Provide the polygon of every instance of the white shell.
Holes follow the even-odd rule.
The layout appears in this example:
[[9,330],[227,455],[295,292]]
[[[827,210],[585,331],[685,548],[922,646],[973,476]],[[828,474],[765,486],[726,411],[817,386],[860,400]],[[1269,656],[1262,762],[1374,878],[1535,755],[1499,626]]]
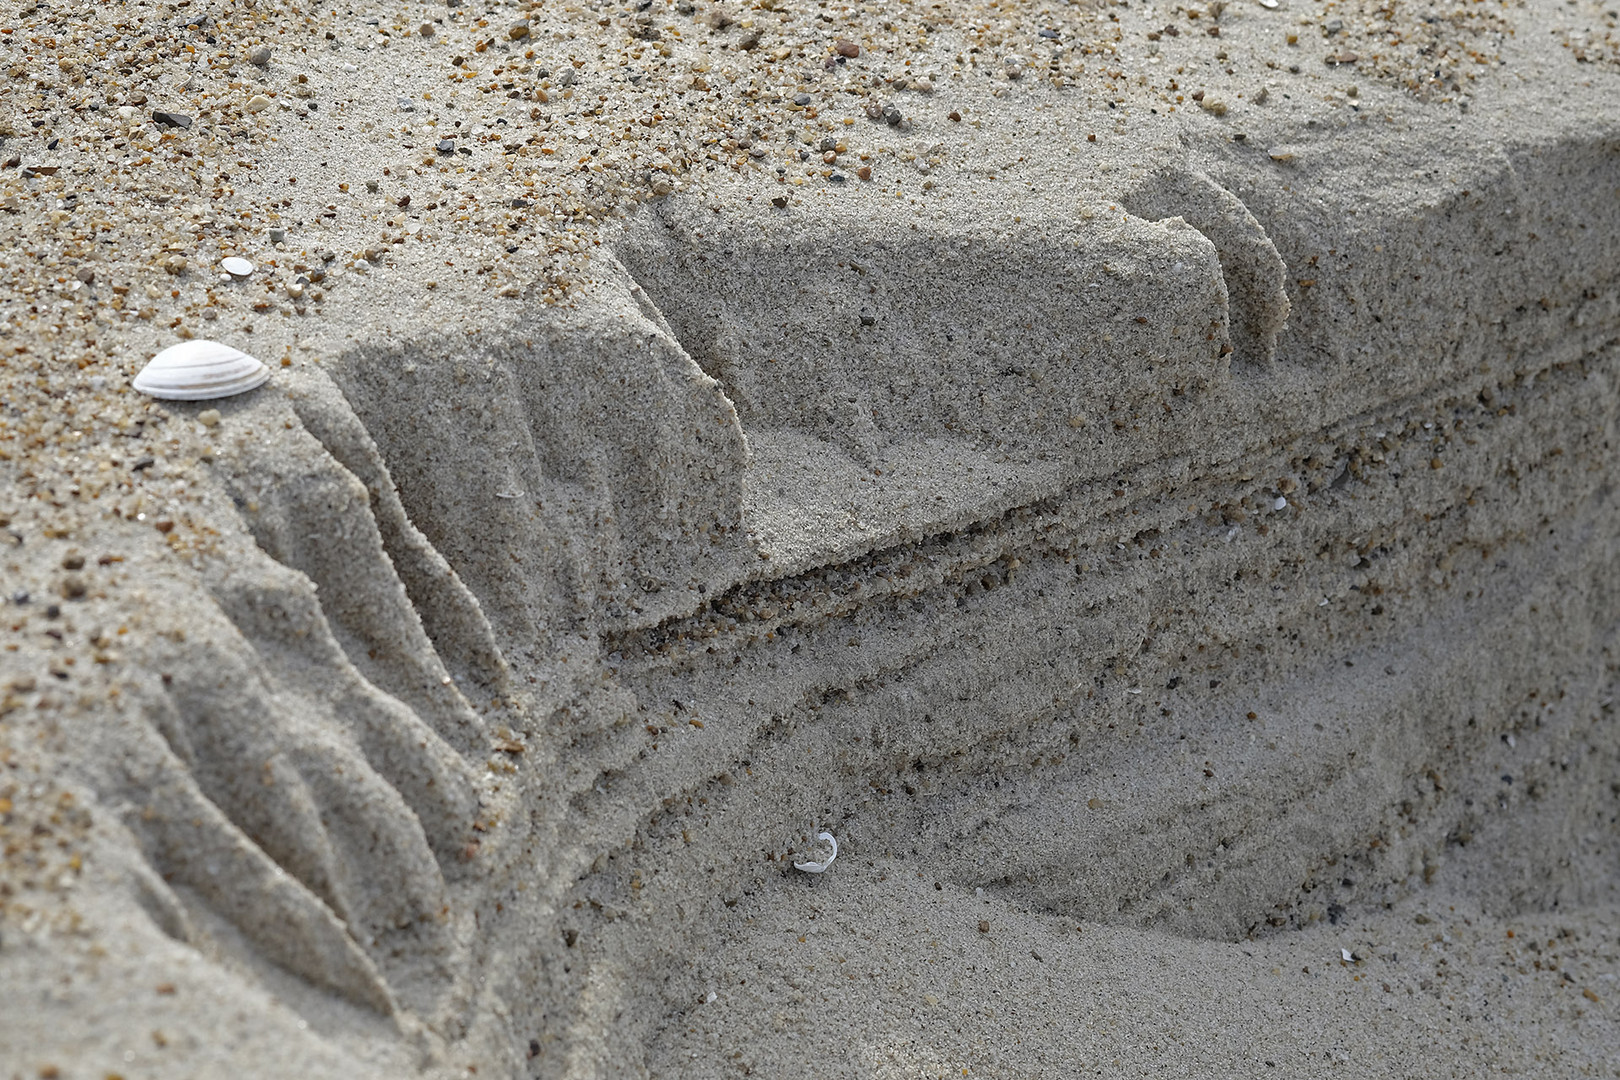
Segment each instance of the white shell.
[[183,400],[206,400],[231,396],[259,387],[269,378],[270,371],[261,361],[241,351],[218,342],[204,339],[194,339],[169,347],[156,354],[134,379],[134,389],[160,399]]
[[832,852],[826,860],[821,862],[812,861],[795,863],[795,868],[804,872],[818,874],[825,872],[837,857],[838,845],[834,836],[828,832],[822,832],[818,834],[818,839],[826,841],[831,844]]
[[255,268],[252,262],[244,258],[232,256],[221,260],[221,268],[234,278],[244,278],[249,276],[253,273]]

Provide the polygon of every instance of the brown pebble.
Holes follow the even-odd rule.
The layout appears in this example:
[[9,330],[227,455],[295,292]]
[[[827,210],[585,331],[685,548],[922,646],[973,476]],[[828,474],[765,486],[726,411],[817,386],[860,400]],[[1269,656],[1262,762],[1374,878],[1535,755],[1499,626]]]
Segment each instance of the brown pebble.
[[530,32],[530,28],[528,22],[519,22],[508,29],[508,37],[513,40],[519,40],[528,37]]
[[83,599],[87,592],[87,586],[83,580],[74,576],[66,577],[61,586],[60,592],[64,599],[77,600]]
[[954,122],[960,122],[962,118],[959,112],[954,110],[947,115],[949,119]]
[[987,934],[990,929],[990,923],[986,920],[980,920],[978,924],[978,931],[982,934]]
[[81,570],[85,565],[85,560],[83,556],[75,554],[64,558],[61,565],[63,569],[72,571]]
[[778,196],[771,199],[772,206],[778,209],[784,209],[788,204],[788,200],[786,196]]
[[872,170],[870,166],[861,166],[856,171],[858,178],[864,181],[870,181],[872,177]]
[[849,58],[854,58],[860,56],[860,49],[858,45],[849,39],[843,38],[838,38],[835,43],[835,51],[840,55]]

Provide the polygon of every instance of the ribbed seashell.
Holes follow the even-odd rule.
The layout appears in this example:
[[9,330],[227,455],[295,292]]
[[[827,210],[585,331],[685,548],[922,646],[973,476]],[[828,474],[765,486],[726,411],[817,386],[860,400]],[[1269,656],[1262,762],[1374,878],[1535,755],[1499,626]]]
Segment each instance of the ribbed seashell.
[[270,377],[269,368],[259,360],[237,349],[212,340],[194,339],[167,348],[156,354],[134,379],[134,389],[160,399],[183,400],[206,400],[231,396],[259,387]]

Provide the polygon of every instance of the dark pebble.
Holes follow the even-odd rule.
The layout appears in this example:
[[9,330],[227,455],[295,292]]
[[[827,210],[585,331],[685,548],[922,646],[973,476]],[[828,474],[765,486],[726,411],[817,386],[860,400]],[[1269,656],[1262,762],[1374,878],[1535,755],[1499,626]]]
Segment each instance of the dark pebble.
[[440,153],[449,154],[454,152],[456,148],[453,140],[447,139],[442,139],[436,144],[436,148]]
[[1058,40],[1060,36],[1059,31],[1052,29],[1043,29],[1039,31],[1039,37],[1051,40]]
[[794,100],[794,104],[803,107],[808,106],[812,100],[810,94],[802,93],[795,96]]
[[784,196],[777,196],[772,199],[771,202],[774,208],[783,209],[788,205],[788,199]]
[[152,115],[154,121],[161,126],[174,128],[189,129],[193,123],[193,119],[188,115],[158,111],[154,111]]
[[847,177],[843,173],[837,172],[833,172],[829,178],[832,183],[843,183],[847,181]]
[[882,118],[891,126],[899,126],[903,118],[899,109],[892,105],[887,105],[882,110]]

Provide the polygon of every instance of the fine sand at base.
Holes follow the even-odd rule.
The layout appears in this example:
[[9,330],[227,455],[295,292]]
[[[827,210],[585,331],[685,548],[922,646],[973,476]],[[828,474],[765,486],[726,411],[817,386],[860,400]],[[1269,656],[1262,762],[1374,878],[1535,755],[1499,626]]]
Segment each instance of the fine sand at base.
[[[1620,618],[1620,36],[1612,4],[1130,4],[390,5],[135,3],[32,3],[0,13],[9,82],[0,100],[0,308],[0,1078],[311,1077],[1577,1076],[1615,1074],[1620,1055],[1620,733],[1615,720]],[[128,384],[157,349],[196,336],[243,348],[272,367],[265,387],[217,402],[153,402]],[[220,276],[225,254],[255,262],[247,279]]]

